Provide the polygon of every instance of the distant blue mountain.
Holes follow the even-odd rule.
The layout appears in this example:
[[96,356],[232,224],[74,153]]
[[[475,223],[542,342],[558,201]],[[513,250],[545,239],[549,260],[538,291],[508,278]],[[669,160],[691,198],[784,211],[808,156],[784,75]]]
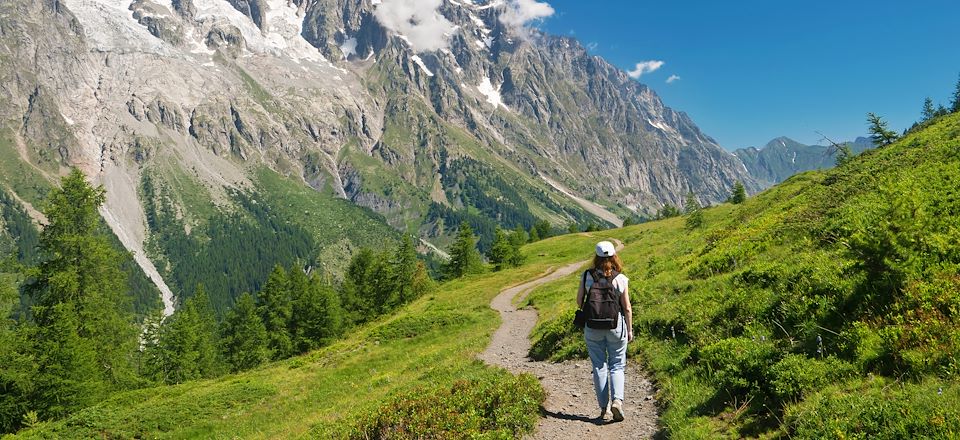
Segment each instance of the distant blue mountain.
[[[832,168],[835,164],[837,150],[831,146],[817,145],[805,145],[786,137],[779,137],[770,141],[762,148],[751,147],[739,149],[733,152],[742,162],[750,175],[765,188],[783,181],[795,174],[809,170]],[[874,147],[868,138],[859,137],[854,141],[845,143],[855,155]]]

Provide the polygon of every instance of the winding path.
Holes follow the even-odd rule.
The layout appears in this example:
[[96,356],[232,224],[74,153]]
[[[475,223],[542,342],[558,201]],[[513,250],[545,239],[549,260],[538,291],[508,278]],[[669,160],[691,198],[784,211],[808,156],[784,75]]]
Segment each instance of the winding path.
[[[637,363],[628,358],[624,408],[625,418],[624,422],[614,423],[608,419],[604,424],[597,421],[598,411],[592,383],[590,360],[579,360],[556,363],[534,361],[527,356],[531,347],[529,336],[537,321],[537,311],[531,308],[519,309],[513,306],[514,301],[522,301],[530,291],[541,285],[564,277],[579,271],[588,262],[584,261],[562,267],[537,278],[504,290],[491,302],[491,307],[500,313],[503,323],[494,334],[490,344],[478,358],[489,364],[503,367],[514,373],[530,373],[539,379],[548,395],[542,409],[542,417],[536,431],[530,438],[535,439],[582,439],[605,438],[624,439],[651,438],[657,433],[657,416],[653,386]],[[571,302],[576,292],[571,285]],[[618,242],[618,250],[623,245]]]

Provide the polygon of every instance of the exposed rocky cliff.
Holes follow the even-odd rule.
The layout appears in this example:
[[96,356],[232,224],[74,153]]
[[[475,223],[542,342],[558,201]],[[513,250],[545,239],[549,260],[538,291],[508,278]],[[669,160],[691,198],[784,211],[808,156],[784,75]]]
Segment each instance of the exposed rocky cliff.
[[[20,157],[51,178],[68,166],[78,166],[109,189],[105,215],[126,246],[140,255],[149,235],[139,188],[143,174],[189,175],[213,205],[229,205],[225,190],[253,186],[251,170],[263,165],[308,185],[378,211],[395,227],[429,236],[443,235],[456,219],[515,227],[543,218],[558,226],[624,217],[632,211],[651,212],[666,203],[678,204],[689,190],[707,201],[722,200],[736,180],[758,189],[738,159],[721,148],[686,116],[665,106],[654,92],[568,38],[545,35],[509,18],[511,3],[436,0],[434,14],[394,22],[381,0],[10,0],[0,4],[0,123],[16,144]],[[443,28],[439,43],[425,46],[422,26],[435,22]],[[180,206],[185,219],[192,213]]]

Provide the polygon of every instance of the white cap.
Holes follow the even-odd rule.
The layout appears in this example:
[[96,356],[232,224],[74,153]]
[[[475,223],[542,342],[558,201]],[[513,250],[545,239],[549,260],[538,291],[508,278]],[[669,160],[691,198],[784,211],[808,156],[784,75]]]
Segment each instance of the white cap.
[[596,255],[602,257],[610,257],[615,255],[616,251],[615,247],[611,242],[607,241],[602,241],[596,244]]

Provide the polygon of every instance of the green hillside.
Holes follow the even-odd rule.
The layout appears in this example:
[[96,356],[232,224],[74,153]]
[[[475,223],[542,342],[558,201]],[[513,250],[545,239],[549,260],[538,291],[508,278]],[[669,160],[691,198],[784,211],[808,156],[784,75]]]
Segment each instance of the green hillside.
[[[21,435],[25,438],[88,438],[92,437],[207,438],[214,436],[247,438],[349,435],[358,436],[395,421],[374,418],[377,414],[400,416],[407,414],[402,421],[418,432],[440,426],[472,432],[485,431],[490,438],[509,438],[532,429],[543,393],[538,384],[529,375],[517,378],[501,370],[487,367],[473,358],[484,349],[499,324],[497,314],[488,307],[490,300],[504,287],[532,278],[550,269],[585,258],[597,238],[583,235],[569,235],[539,242],[523,248],[529,263],[520,268],[447,282],[437,292],[417,300],[394,315],[362,327],[343,340],[309,354],[224,378],[126,392],[59,422],[43,423]],[[435,398],[462,409],[459,414],[450,414],[444,407],[435,406],[447,419],[434,419],[430,409],[419,408],[418,402],[428,402]]]
[[[499,320],[487,304],[500,290],[564,264],[586,258],[600,237],[620,238],[631,284],[638,342],[631,347],[633,355],[644,362],[659,385],[664,434],[671,438],[915,438],[956,438],[960,431],[960,276],[960,221],[960,114],[945,117],[889,146],[868,152],[831,171],[802,173],[738,206],[727,204],[705,210],[703,226],[692,230],[681,217],[590,235],[566,235],[525,246],[528,263],[524,267],[451,281],[389,316],[362,326],[342,340],[310,354],[220,378],[122,393],[60,421],[42,422],[21,434],[26,438],[149,437],[153,438],[256,437],[376,437],[384,432],[513,438],[533,428],[543,392],[530,376],[515,377],[473,359],[487,344]],[[532,355],[556,359],[584,356],[581,338],[570,326],[577,274],[538,289],[527,300],[542,311]]]
[[383,217],[369,210],[308,187],[265,168],[256,169],[253,188],[229,192],[217,205],[212,191],[175,165],[149,169],[142,179],[140,188],[150,234],[148,249],[153,259],[160,262],[166,279],[178,297],[189,297],[200,282],[205,285],[217,312],[224,313],[242,293],[259,291],[275,264],[289,267],[295,263],[319,268],[338,277],[343,273],[352,256],[360,248],[390,248],[398,242],[400,234],[386,223]]
[[[740,205],[724,205],[706,211],[705,228],[689,231],[681,218],[637,226],[623,253],[631,282],[636,331],[641,337],[631,351],[643,359],[659,383],[662,401],[667,401],[661,423],[672,438],[765,437],[832,438],[956,438],[960,433],[960,245],[960,115],[953,114],[888,146],[867,152],[847,165],[825,172],[808,172],[794,177]],[[543,311],[536,333],[534,356],[557,358],[581,356],[585,349],[566,324],[572,315],[571,278],[536,291],[528,300]]]

